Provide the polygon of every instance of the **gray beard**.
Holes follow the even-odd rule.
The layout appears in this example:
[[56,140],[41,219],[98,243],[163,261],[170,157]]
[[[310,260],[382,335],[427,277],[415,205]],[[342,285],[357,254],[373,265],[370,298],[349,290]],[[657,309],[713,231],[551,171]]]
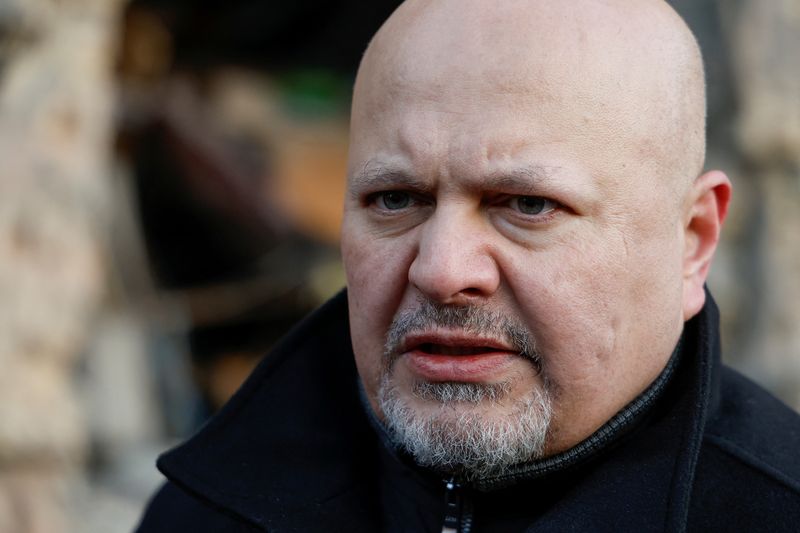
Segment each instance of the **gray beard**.
[[552,411],[550,398],[545,389],[535,388],[511,403],[507,396],[512,384],[442,383],[421,382],[414,385],[412,394],[421,400],[438,403],[428,415],[415,410],[391,382],[390,375],[385,375],[378,393],[378,401],[384,416],[386,426],[394,445],[406,450],[420,465],[470,480],[501,474],[510,467],[542,456]]
[[[401,353],[404,339],[411,333],[437,327],[456,328],[470,333],[504,339],[541,374],[543,365],[532,336],[524,325],[502,314],[480,306],[451,306],[438,304],[428,300],[420,300],[418,308],[396,316],[387,333],[378,398],[388,432],[395,446],[409,452],[419,464],[469,479],[474,479],[503,473],[509,467],[541,457],[552,413],[548,381],[544,378],[542,386],[526,392],[520,397],[511,399],[513,380],[503,383],[441,383],[415,382],[409,391],[399,391],[392,381],[393,367]],[[415,410],[413,403],[428,403],[425,410]]]

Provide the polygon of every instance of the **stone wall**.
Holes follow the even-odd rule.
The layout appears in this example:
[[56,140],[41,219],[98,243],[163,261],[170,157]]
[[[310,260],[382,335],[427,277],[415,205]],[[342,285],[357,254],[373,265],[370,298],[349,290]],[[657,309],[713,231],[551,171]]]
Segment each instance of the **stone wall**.
[[800,409],[800,211],[800,61],[800,0],[669,0],[696,33],[703,52],[708,86],[708,155],[706,168],[720,168],[731,177],[734,187],[733,201],[708,283],[721,309],[724,359],[768,388],[796,409]]
[[[762,293],[754,326],[751,356],[743,361],[746,370],[772,387],[797,408],[800,408],[800,58],[800,0],[740,1],[736,18],[727,21],[732,52],[737,94],[740,104],[735,130],[743,158],[743,178],[752,181],[758,192],[751,198],[742,198],[743,202],[760,202],[760,241],[759,256]],[[730,9],[730,1],[723,1],[721,9]]]
[[703,45],[709,82],[709,167],[718,167],[728,172],[734,183],[733,206],[723,236],[723,241],[711,274],[710,284],[720,302],[722,313],[725,357],[729,362],[770,389],[795,408],[800,408],[800,233],[800,61],[800,0],[704,0],[697,2],[676,2],[678,9],[687,13]]
[[107,205],[112,100],[111,63],[119,0],[1,0],[0,5],[0,233],[0,449],[0,532],[57,532],[68,529],[65,508],[70,489],[80,471],[87,447],[86,425],[72,380],[75,367],[104,291],[106,269],[104,229],[108,218]]

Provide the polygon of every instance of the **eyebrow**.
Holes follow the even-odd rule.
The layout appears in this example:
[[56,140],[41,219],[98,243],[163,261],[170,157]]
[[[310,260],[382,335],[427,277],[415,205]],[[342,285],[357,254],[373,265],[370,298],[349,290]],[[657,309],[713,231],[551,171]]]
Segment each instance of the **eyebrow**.
[[[492,172],[479,178],[479,182],[470,183],[468,187],[507,191],[512,191],[524,195],[529,192],[532,196],[537,190],[539,184],[550,180],[559,167],[540,165],[529,165],[509,170]],[[382,165],[375,165],[372,161],[368,161],[361,170],[351,177],[351,194],[356,195],[365,188],[407,188],[419,190],[431,189],[431,182],[421,179],[401,169]]]
[[493,172],[482,178],[482,186],[485,188],[495,189],[501,191],[512,191],[523,195],[527,192],[532,195],[539,191],[541,183],[550,181],[554,173],[560,167],[540,165],[529,165],[510,170]]
[[351,183],[349,188],[352,195],[358,195],[359,191],[369,188],[380,188],[384,187],[395,188],[410,188],[420,190],[424,190],[431,187],[430,182],[419,178],[401,169],[382,165],[375,165],[369,160],[361,170],[352,176],[350,181]]

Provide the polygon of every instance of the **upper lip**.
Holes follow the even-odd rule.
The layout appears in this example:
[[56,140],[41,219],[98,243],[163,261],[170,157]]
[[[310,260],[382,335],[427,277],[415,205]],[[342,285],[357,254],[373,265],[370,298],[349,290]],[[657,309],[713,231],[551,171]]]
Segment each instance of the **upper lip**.
[[512,352],[517,351],[514,346],[503,340],[495,338],[471,334],[463,331],[443,330],[439,330],[434,332],[424,332],[412,333],[406,336],[402,344],[401,352],[408,352],[427,344],[437,345],[456,348],[460,347],[467,348],[486,348],[486,351],[507,351]]

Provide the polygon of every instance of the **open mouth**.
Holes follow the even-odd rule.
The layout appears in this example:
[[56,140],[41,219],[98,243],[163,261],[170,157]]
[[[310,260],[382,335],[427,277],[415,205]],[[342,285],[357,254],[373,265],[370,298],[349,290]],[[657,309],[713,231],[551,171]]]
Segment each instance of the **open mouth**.
[[497,339],[474,336],[460,332],[446,331],[439,331],[430,333],[407,336],[403,350],[405,364],[417,378],[432,382],[490,382],[503,379],[509,366],[518,358],[519,352],[507,343]]
[[467,355],[476,355],[492,353],[506,350],[498,350],[498,348],[489,346],[475,346],[449,345],[433,343],[423,343],[415,347],[416,350],[423,353],[434,355],[448,355],[452,356]]
[[515,353],[514,346],[499,339],[472,335],[459,331],[446,331],[441,331],[412,334],[407,337],[402,348],[403,352],[414,352],[431,355],[463,356],[487,354],[500,352]]

